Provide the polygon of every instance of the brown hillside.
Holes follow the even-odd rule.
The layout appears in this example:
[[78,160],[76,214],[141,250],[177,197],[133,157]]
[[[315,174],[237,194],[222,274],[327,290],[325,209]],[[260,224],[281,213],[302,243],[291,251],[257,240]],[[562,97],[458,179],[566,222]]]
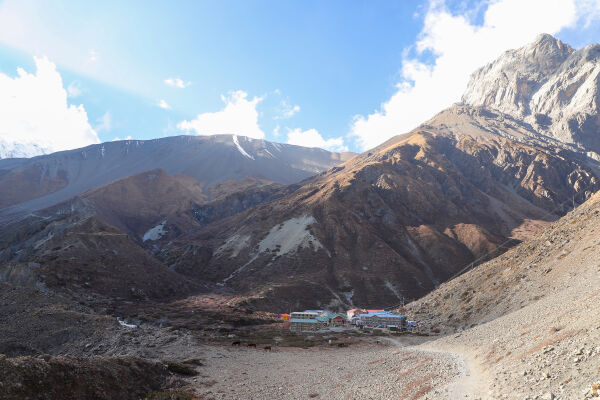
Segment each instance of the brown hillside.
[[[570,198],[582,203],[599,187],[595,169],[582,156],[557,142],[543,141],[521,124],[503,115],[465,106],[456,106],[442,113],[412,133],[398,137],[310,180],[293,193],[178,238],[170,246],[164,243],[164,260],[176,269],[192,276],[199,276],[249,294],[259,294],[264,298],[262,306],[284,310],[296,307],[319,307],[355,304],[369,306],[398,304],[402,299],[423,296],[472,261],[496,255],[490,252],[502,244],[509,246],[532,235],[570,207]],[[199,249],[204,249],[201,258],[197,256]]]

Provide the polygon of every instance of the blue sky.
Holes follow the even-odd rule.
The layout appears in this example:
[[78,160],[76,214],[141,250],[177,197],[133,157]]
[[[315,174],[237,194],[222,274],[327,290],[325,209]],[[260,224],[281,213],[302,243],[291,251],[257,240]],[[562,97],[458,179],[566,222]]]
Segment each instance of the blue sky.
[[[146,139],[179,134],[239,133],[271,140],[344,150],[361,151],[408,130],[459,98],[471,70],[508,49],[530,42],[537,33],[548,32],[578,47],[594,42],[600,32],[598,20],[600,6],[594,1],[584,0],[530,1],[537,8],[537,20],[513,18],[516,7],[527,13],[527,6],[513,0],[475,1],[252,1],[51,1],[7,0],[0,2],[0,73],[14,79],[19,66],[31,75],[36,73],[35,57],[46,57],[55,67],[69,96],[64,108],[81,123],[81,110],[67,110],[70,105],[83,107],[89,124],[73,128],[95,133],[100,141],[128,138]],[[49,144],[54,136],[68,133],[43,132]],[[41,133],[26,133],[20,136],[34,139]],[[33,109],[30,118],[45,118]],[[8,130],[0,123],[0,135]],[[26,126],[16,121],[12,126]],[[465,52],[471,46],[473,54]]]

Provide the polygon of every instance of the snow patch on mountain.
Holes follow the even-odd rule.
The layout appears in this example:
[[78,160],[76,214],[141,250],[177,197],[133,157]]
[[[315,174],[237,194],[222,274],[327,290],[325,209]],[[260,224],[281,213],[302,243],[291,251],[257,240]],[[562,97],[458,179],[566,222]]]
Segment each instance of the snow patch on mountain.
[[43,147],[35,143],[29,142],[30,143],[9,142],[0,138],[0,159],[9,158],[29,158],[40,155],[48,154],[52,152],[51,150]]
[[143,237],[143,241],[145,242],[148,240],[154,241],[158,240],[167,233],[167,231],[164,227],[167,221],[165,220],[158,225],[152,228],[145,233]]
[[239,143],[237,135],[233,135],[233,141],[237,148],[240,153],[246,157],[250,158],[250,159],[254,160],[254,157],[249,154],[243,149]]

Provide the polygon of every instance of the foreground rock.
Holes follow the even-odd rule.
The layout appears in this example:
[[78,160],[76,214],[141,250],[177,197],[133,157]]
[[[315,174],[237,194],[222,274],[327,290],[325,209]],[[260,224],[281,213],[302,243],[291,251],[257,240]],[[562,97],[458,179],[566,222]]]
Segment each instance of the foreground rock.
[[41,358],[29,357],[7,358],[0,356],[0,399],[62,399],[66,400],[77,399],[140,399],[150,392],[160,389],[165,383],[169,374],[163,364],[137,359],[90,357],[83,358],[67,357],[56,358],[49,356]]

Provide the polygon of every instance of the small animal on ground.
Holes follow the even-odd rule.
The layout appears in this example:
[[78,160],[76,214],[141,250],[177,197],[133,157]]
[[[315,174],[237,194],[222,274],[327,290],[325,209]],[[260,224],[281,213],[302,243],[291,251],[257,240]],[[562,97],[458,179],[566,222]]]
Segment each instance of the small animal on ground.
[[248,343],[247,346],[248,348],[252,347],[256,348],[258,346],[254,343]]
[[234,341],[233,343],[232,341],[232,346],[241,346],[241,341]]
[[266,351],[272,351],[272,350],[271,346],[265,346],[264,349]]

